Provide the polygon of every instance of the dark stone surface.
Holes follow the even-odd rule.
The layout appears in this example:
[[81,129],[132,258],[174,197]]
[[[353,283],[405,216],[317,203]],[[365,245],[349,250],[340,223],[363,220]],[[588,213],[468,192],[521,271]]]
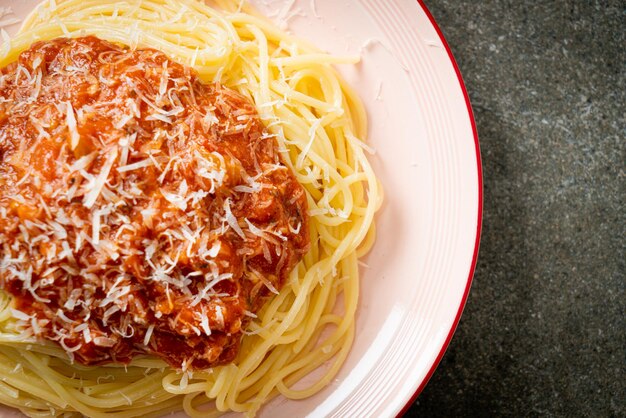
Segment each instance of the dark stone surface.
[[626,154],[626,3],[622,1],[515,1],[429,0],[425,1],[445,35],[458,62],[471,97],[481,143],[484,173],[484,229],[478,265],[466,309],[448,352],[423,393],[406,416],[446,417],[467,416],[626,416],[626,380],[625,211],[624,207]]

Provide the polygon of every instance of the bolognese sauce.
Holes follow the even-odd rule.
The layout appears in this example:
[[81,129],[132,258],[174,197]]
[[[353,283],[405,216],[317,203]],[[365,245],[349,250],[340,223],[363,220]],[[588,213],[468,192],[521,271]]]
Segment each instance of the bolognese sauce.
[[0,287],[13,296],[13,312],[27,334],[57,342],[78,362],[89,365],[130,361],[136,354],[156,354],[174,367],[200,369],[234,360],[246,322],[270,294],[278,291],[309,245],[306,195],[281,157],[274,137],[266,131],[251,100],[219,84],[204,84],[192,70],[151,49],[132,50],[91,36],[73,39],[62,38],[33,44],[17,61],[0,70]]

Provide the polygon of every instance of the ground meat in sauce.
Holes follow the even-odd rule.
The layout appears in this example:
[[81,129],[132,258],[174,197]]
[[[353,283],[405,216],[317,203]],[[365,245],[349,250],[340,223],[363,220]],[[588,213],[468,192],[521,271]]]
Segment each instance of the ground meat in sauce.
[[26,333],[58,342],[81,364],[127,363],[134,355],[146,353],[157,355],[174,367],[200,369],[234,360],[246,321],[281,284],[309,246],[305,193],[278,153],[276,142],[266,131],[251,101],[220,84],[204,84],[192,70],[151,49],[133,50],[91,37],[38,42],[19,56],[19,60],[0,71],[0,286],[14,297],[14,310]]

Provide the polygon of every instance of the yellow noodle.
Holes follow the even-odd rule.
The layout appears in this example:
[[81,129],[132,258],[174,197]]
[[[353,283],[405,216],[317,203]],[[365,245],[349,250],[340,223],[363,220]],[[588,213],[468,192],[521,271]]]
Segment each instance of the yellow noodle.
[[[135,48],[148,47],[158,49],[180,63],[194,68],[204,82],[218,81],[252,99],[286,161],[306,190],[311,217],[311,249],[290,274],[280,294],[268,301],[248,327],[237,358],[230,364],[185,374],[166,366],[162,360],[148,357],[135,358],[130,365],[84,366],[71,362],[64,350],[49,342],[36,341],[15,326],[8,294],[0,294],[0,402],[33,417],[46,416],[138,417],[156,416],[182,408],[190,417],[213,417],[230,410],[253,416],[262,405],[277,395],[300,400],[322,390],[336,375],[347,356],[354,336],[354,318],[358,302],[359,280],[358,258],[371,249],[375,236],[373,218],[382,201],[382,190],[366,157],[367,122],[365,110],[356,93],[341,78],[331,65],[357,63],[358,57],[329,55],[282,31],[239,0],[216,0],[209,5],[196,0],[58,0],[45,2],[26,19],[19,33],[0,47],[0,68],[10,63],[35,41],[90,34]],[[319,375],[309,387],[301,389],[296,382],[316,369]]]

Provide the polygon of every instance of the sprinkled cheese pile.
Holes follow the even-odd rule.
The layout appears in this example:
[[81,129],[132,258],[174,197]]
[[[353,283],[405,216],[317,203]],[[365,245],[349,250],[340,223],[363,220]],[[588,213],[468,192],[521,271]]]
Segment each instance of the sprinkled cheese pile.
[[244,97],[220,85],[203,85],[191,70],[171,61],[155,50],[131,50],[91,37],[39,42],[20,55],[19,60],[0,71],[0,287],[14,296],[13,315],[25,334],[58,342],[73,359],[85,364],[129,361],[135,354],[152,353],[181,368],[203,368],[233,360],[246,322],[269,294],[278,292],[286,276],[309,246],[306,196],[290,170],[283,164],[272,136],[267,134],[252,104]]

